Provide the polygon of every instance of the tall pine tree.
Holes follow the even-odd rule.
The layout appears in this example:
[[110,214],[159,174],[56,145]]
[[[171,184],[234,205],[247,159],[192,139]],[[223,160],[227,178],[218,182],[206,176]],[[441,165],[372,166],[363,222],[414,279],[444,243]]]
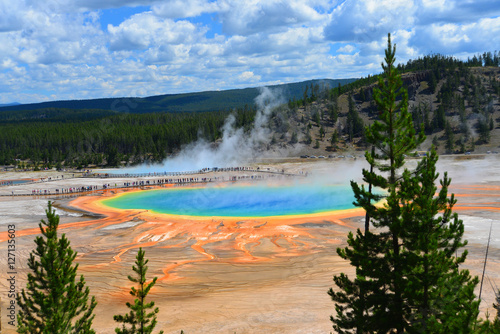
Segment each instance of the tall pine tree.
[[36,248],[30,255],[27,266],[33,271],[28,274],[26,288],[21,291],[17,298],[19,308],[17,329],[19,333],[41,333],[45,334],[80,333],[95,333],[91,328],[94,316],[93,311],[97,303],[93,296],[89,304],[89,288],[85,287],[85,283],[83,275],[76,279],[78,264],[72,264],[77,254],[71,249],[69,240],[63,235],[58,237],[57,230],[59,223],[59,217],[52,208],[50,201],[46,211],[47,221],[42,220],[39,225],[42,235],[35,238]]
[[[157,323],[156,315],[159,311],[158,307],[154,308],[155,303],[152,301],[147,304],[145,300],[148,294],[157,281],[157,276],[149,283],[146,282],[147,264],[149,260],[144,258],[145,252],[140,248],[136,257],[135,266],[132,267],[134,272],[136,273],[136,277],[128,276],[129,280],[137,284],[139,288],[131,287],[130,294],[136,298],[133,305],[127,301],[126,305],[130,310],[130,312],[124,315],[115,315],[114,320],[120,323],[123,323],[122,328],[116,328],[115,332],[119,334],[151,334]],[[129,329],[124,325],[129,324]],[[163,330],[158,333],[163,334]]]
[[[429,158],[425,158],[414,171],[403,169],[405,156],[425,140],[423,133],[416,135],[408,108],[408,98],[401,79],[395,68],[395,47],[391,46],[390,34],[383,67],[385,78],[381,77],[374,95],[379,112],[379,119],[366,129],[366,140],[375,148],[370,152],[366,152],[365,156],[372,169],[363,171],[363,180],[377,191],[366,189],[355,182],[351,182],[357,205],[364,208],[368,218],[375,230],[366,228],[364,234],[358,229],[356,235],[350,233],[348,237],[348,247],[337,250],[338,254],[356,267],[356,274],[353,280],[343,273],[333,278],[338,290],[329,289],[329,293],[335,303],[336,316],[331,318],[335,330],[339,333],[397,333],[410,332],[439,333],[461,327],[466,332],[475,316],[478,306],[473,293],[477,280],[471,278],[467,271],[459,271],[457,266],[465,260],[466,252],[455,258],[455,254],[465,243],[461,241],[463,233],[463,224],[451,211],[455,199],[446,197],[449,180],[445,175],[438,198],[434,199],[436,174],[434,169],[437,157],[434,151]],[[384,205],[374,205],[383,198]],[[438,219],[438,212],[444,210],[442,217]]]
[[460,270],[459,266],[465,261],[467,254],[466,250],[459,255],[460,249],[468,243],[463,240],[464,226],[452,209],[456,201],[453,195],[448,196],[448,188],[451,182],[446,173],[441,181],[439,193],[435,184],[438,177],[436,171],[437,153],[433,148],[429,155],[419,163],[414,173],[405,170],[400,187],[403,227],[401,238],[404,245],[402,255],[406,262],[407,283],[405,288],[404,299],[408,309],[404,319],[413,332],[424,333],[468,333],[477,319],[479,303],[474,293],[474,289],[478,283],[477,277],[472,278],[467,270]]

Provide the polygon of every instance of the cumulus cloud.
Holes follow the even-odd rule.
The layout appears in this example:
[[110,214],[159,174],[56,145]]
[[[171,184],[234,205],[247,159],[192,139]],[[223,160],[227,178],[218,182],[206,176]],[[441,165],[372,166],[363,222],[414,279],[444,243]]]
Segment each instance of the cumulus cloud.
[[[399,0],[395,1],[361,0],[359,1],[346,1],[331,12],[328,23],[324,26],[324,35],[326,40],[333,42],[354,42],[359,50],[360,63],[369,67],[386,46],[386,37],[389,32],[393,34],[393,39],[398,45],[398,60],[403,62],[413,58],[431,53],[440,53],[450,55],[480,52],[493,49],[499,43],[498,24],[500,17],[500,2],[490,0],[468,1],[444,0]],[[350,53],[343,47],[337,50],[338,53]]]
[[260,32],[273,32],[286,30],[291,26],[295,26],[306,23],[310,24],[322,19],[322,15],[315,10],[307,1],[296,0],[284,1],[279,0],[259,1],[237,1],[221,0],[220,5],[219,19],[223,24],[223,31],[229,35],[249,35]]
[[51,0],[54,1],[65,1],[72,2],[65,8],[73,8],[80,11],[88,11],[104,9],[116,8],[127,7],[150,6],[157,4],[162,2],[164,0]]
[[485,18],[469,24],[457,24],[453,23],[435,24],[415,28],[415,35],[410,39],[410,43],[414,45],[420,52],[425,54],[431,52],[447,54],[464,53],[473,53],[477,52],[490,51],[500,45],[500,17],[495,18]]
[[463,1],[449,0],[422,0],[417,13],[417,25],[438,24],[452,23],[459,24],[474,22],[485,17],[494,17],[500,15],[500,4],[498,1],[490,0],[467,0]]
[[23,17],[21,7],[22,9],[22,3],[18,2],[14,2],[0,1],[0,17],[2,17],[2,20],[0,20],[0,33],[4,32],[20,30],[22,27]]
[[360,1],[346,1],[335,9],[330,16],[330,22],[325,26],[324,33],[327,40],[338,42],[347,42],[352,41],[364,43],[379,39],[390,32],[412,26],[414,22],[414,18],[412,15],[416,8],[413,1],[403,0],[386,1],[374,0],[362,0]]
[[0,33],[0,46],[3,56],[19,64],[53,64],[73,62],[88,62],[94,53],[99,53],[96,43],[102,40],[103,34],[96,21],[97,16],[92,13],[75,13],[63,14],[57,11],[49,11],[55,7],[49,7],[43,10],[36,5],[21,1],[16,6],[15,11],[4,16],[6,20],[3,22],[9,22],[14,18],[21,17],[16,26],[10,26],[9,31]]
[[344,46],[337,49],[337,53],[352,53],[356,48],[352,45],[348,44]]
[[[493,51],[500,42],[500,2],[491,0],[364,0],[352,1],[330,0],[252,0],[246,1],[222,0],[22,0],[9,2],[0,0],[0,88],[2,92],[0,103],[18,102],[35,102],[50,99],[88,98],[112,96],[137,96],[258,86],[320,78],[342,78],[363,76],[379,72],[388,31],[398,47],[397,56],[400,62],[433,52],[465,56],[476,52]],[[122,16],[106,21],[118,11]]]
[[205,13],[211,13],[216,12],[219,8],[218,3],[204,0],[171,0],[169,1],[163,1],[159,3],[152,6],[153,13],[159,16],[174,19],[182,18],[195,17],[201,15]]
[[251,71],[246,71],[244,72],[238,76],[239,80],[243,82],[250,82],[248,81],[258,82],[261,78],[260,76],[256,75]]
[[177,45],[183,43],[192,43],[202,35],[194,24],[187,21],[174,21],[170,19],[163,19],[156,16],[149,12],[137,14],[126,20],[116,27],[112,25],[108,25],[107,29],[110,36],[110,46],[111,50],[130,50],[145,49],[149,47],[153,47],[169,45]]

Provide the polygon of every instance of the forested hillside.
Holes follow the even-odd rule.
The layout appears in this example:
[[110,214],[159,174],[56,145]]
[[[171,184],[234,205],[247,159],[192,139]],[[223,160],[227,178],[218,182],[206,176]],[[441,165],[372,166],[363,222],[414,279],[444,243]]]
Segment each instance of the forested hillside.
[[[497,123],[500,122],[500,55],[488,53],[463,61],[440,55],[432,55],[410,61],[406,64],[398,67],[409,96],[409,107],[417,131],[423,130],[427,136],[427,140],[421,145],[420,150],[427,150],[432,143],[436,145],[439,153],[485,152],[500,150],[500,128]],[[362,129],[378,117],[372,93],[379,76],[370,76],[339,88],[316,94],[311,94],[311,89],[305,91],[302,99],[289,101],[288,105],[280,108],[273,119],[275,132],[273,142],[282,148],[299,143],[306,144],[304,151],[317,155],[328,152],[366,149]]]
[[[177,152],[182,146],[200,138],[217,144],[224,121],[231,112],[231,108],[223,108],[219,111],[190,113],[182,112],[131,113],[124,110],[93,109],[88,104],[86,109],[73,109],[51,108],[47,109],[4,111],[0,112],[0,165],[14,165],[20,167],[85,167],[91,165],[103,165],[114,166],[126,163],[138,163],[146,161],[161,161],[169,154]],[[417,131],[424,131],[428,138],[418,150],[428,150],[432,144],[438,147],[438,152],[452,154],[470,152],[486,153],[500,151],[500,64],[499,55],[495,52],[476,56],[466,61],[440,55],[432,55],[410,61],[397,67],[403,75],[403,82],[408,91],[410,111]],[[299,148],[303,154],[318,155],[367,149],[364,139],[364,127],[378,118],[373,98],[373,90],[379,76],[370,76],[342,85],[338,81],[336,86],[327,85],[324,81],[312,81],[289,86],[290,97],[288,102],[274,109],[268,119],[267,125],[274,134],[262,148],[266,150],[281,150],[294,147],[294,153]],[[248,129],[252,126],[256,111],[253,103],[236,109],[237,126]]]
[[[85,167],[91,164],[117,166],[122,160],[137,163],[148,161],[162,161],[168,154],[178,150],[181,146],[199,138],[204,138],[208,141],[214,141],[220,137],[222,125],[230,112],[206,112],[204,113],[189,113],[173,114],[169,113],[131,114],[120,114],[87,121],[53,121],[5,122],[0,123],[0,164],[14,163],[14,159],[18,159],[17,164],[21,167],[29,166],[46,167],[59,167],[63,166]],[[236,110],[236,126],[247,127],[253,122],[255,111],[252,107]]]

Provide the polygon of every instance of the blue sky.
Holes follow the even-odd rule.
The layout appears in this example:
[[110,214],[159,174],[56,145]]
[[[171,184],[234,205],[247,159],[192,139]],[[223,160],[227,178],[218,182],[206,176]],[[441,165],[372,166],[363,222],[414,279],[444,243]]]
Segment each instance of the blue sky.
[[396,44],[398,61],[402,62],[432,53],[438,53],[463,58],[487,51],[500,50],[500,0],[347,0],[343,1],[309,0],[46,0],[0,0],[0,103],[20,102],[27,103],[53,100],[127,96],[140,96],[251,87],[324,78],[347,78],[379,73],[388,31]]

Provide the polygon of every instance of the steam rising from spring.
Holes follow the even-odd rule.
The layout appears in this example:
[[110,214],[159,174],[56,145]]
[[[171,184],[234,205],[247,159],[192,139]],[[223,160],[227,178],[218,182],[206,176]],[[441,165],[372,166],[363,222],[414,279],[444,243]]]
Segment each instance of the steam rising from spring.
[[241,165],[253,160],[262,152],[262,147],[270,142],[271,134],[270,130],[267,126],[272,110],[284,102],[280,94],[266,87],[260,89],[260,93],[255,100],[257,107],[257,111],[253,128],[247,133],[241,128],[235,128],[236,117],[232,113],[226,120],[222,130],[222,139],[216,144],[211,143],[203,139],[200,139],[182,149],[180,153],[172,158],[168,158],[160,164],[152,165],[143,165],[122,170],[121,172],[137,173],[152,172],[165,172],[193,171],[209,167],[228,167]]

